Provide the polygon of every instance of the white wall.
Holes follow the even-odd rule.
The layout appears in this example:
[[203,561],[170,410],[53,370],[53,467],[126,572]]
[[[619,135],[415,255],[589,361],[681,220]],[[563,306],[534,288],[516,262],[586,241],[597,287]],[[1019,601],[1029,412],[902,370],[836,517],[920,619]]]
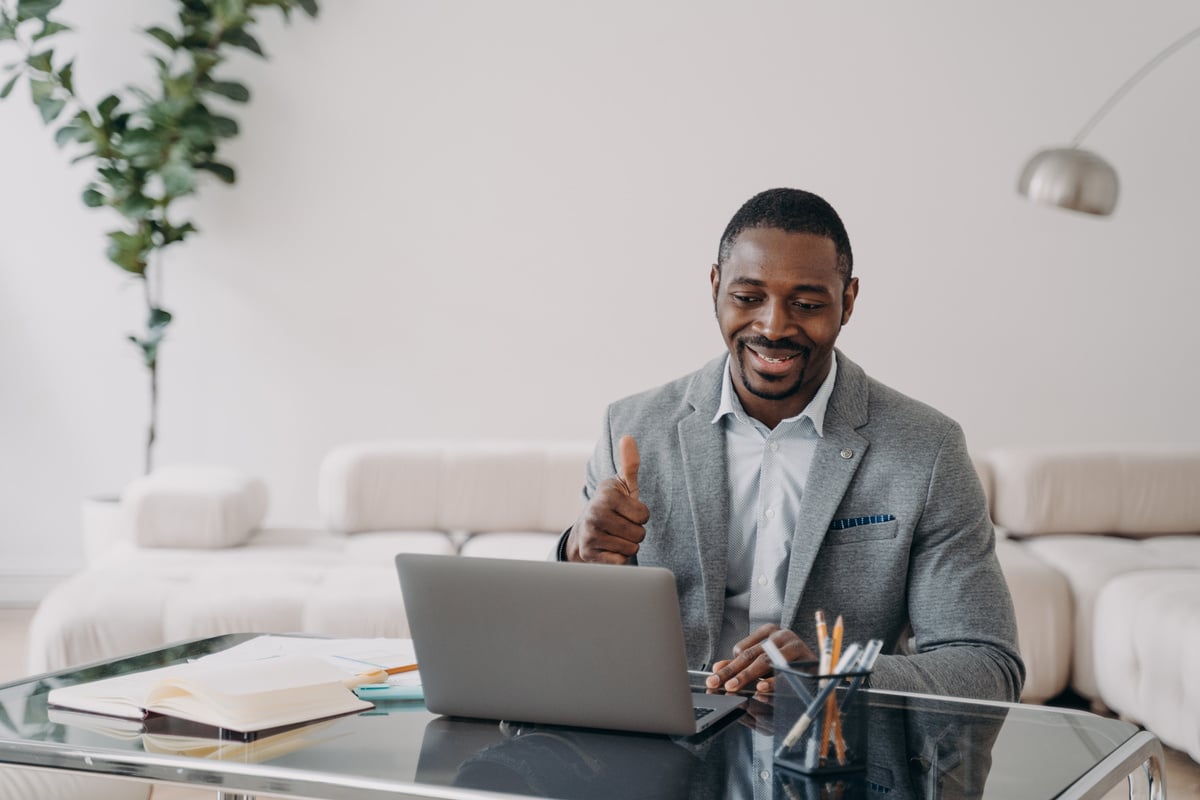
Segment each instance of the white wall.
[[[255,92],[229,156],[239,169],[238,187],[208,186],[194,207],[203,234],[168,256],[166,304],[178,317],[163,352],[160,463],[227,463],[265,477],[272,491],[272,522],[308,522],[316,517],[314,482],[321,454],[340,442],[377,437],[592,439],[605,402],[687,372],[720,351],[706,283],[720,232],[739,204],[758,190],[783,184],[816,190],[840,209],[852,237],[863,292],[841,346],[874,375],[960,419],[975,449],[1007,442],[1199,442],[1196,299],[1200,294],[1195,187],[1200,176],[1200,44],[1180,52],[1127,98],[1086,142],[1118,166],[1125,189],[1115,218],[1099,220],[1029,205],[1013,191],[1020,166],[1039,147],[1066,142],[1114,88],[1161,47],[1200,23],[1190,0],[1075,2],[669,2],[529,0],[326,0],[320,20],[260,26],[270,62],[240,59],[227,69]],[[0,106],[0,583],[68,572],[81,564],[77,507],[83,495],[114,491],[139,472],[146,399],[143,373],[125,335],[141,323],[137,292],[103,257],[102,233],[113,221],[77,201],[87,173],[69,167],[23,96]],[[62,16],[76,26],[77,84],[91,96],[147,74],[146,44],[132,29],[169,18],[167,0],[68,1]]]

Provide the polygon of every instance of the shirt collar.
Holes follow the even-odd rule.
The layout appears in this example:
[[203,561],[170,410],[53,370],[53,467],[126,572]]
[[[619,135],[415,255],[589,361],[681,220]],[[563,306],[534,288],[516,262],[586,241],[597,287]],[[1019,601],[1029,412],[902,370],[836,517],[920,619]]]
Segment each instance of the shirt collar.
[[[829,373],[810,402],[798,415],[781,421],[780,425],[806,417],[811,421],[818,436],[823,437],[823,424],[829,401],[835,383],[837,371],[837,355],[835,351],[831,356],[831,363]],[[731,372],[731,356],[726,356],[719,407],[712,421],[713,425],[727,415],[732,415],[744,422],[752,424],[733,388]]]

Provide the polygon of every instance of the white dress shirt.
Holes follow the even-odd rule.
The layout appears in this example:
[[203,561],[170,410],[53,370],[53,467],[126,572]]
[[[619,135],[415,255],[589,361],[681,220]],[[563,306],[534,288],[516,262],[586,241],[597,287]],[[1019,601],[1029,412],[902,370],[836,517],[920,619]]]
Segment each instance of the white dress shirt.
[[836,353],[827,377],[802,413],[782,421],[772,430],[745,412],[733,388],[729,358],[726,362],[720,405],[711,423],[723,425],[728,461],[730,527],[728,534],[727,571],[724,616],[717,658],[732,658],[732,646],[765,623],[780,624],[792,537],[798,523],[800,504],[818,439],[822,437],[824,418],[837,373]]

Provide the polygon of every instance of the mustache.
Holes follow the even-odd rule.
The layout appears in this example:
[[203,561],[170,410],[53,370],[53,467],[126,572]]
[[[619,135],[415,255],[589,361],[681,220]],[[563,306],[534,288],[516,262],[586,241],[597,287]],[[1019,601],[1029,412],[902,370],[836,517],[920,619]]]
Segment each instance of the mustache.
[[807,358],[811,353],[811,348],[799,342],[789,339],[772,340],[759,336],[738,338],[738,345],[743,348],[749,347],[759,351],[763,350],[774,351],[789,351],[802,354]]

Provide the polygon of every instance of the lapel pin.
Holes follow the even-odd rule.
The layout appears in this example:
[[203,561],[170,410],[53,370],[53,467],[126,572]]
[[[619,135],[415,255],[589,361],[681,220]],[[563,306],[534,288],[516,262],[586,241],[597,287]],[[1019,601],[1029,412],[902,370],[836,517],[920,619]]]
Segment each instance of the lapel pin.
[[845,448],[840,451],[839,455],[843,459],[848,459],[853,458],[854,452],[851,448]]

